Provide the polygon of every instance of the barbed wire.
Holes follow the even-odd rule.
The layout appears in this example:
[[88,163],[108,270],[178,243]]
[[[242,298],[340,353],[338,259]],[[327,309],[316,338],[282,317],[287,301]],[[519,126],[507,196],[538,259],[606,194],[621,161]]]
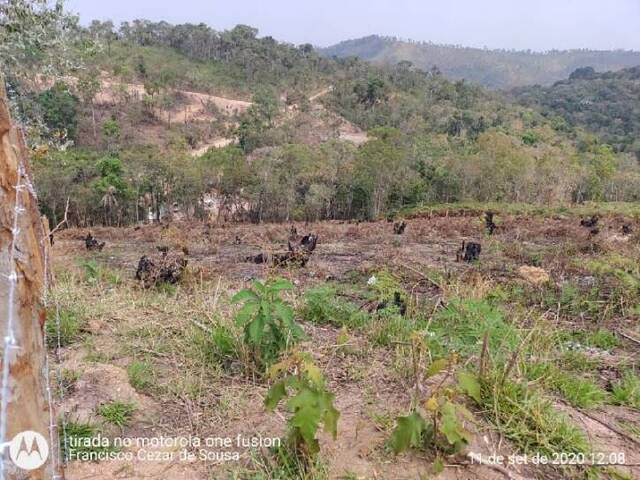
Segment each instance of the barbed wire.
[[[12,230],[12,238],[9,250],[9,273],[5,276],[8,280],[8,295],[7,322],[4,340],[2,379],[0,390],[2,397],[0,403],[0,442],[6,443],[7,420],[10,390],[10,364],[12,352],[20,348],[16,341],[15,332],[15,319],[16,313],[15,296],[18,279],[18,273],[16,269],[16,246],[17,238],[20,232],[19,225],[20,216],[24,209],[21,204],[21,191],[25,186],[22,181],[25,172],[21,161],[18,165],[18,177],[15,187],[15,200]],[[5,480],[5,461],[4,452],[0,456],[0,480]]]
[[[64,465],[65,463],[57,436],[59,425],[54,413],[54,397],[52,393],[51,384],[48,345],[49,345],[48,332],[45,325],[44,332],[45,362],[45,375],[47,383],[47,395],[49,407],[49,434],[51,447],[52,463],[52,480],[59,480],[63,478],[59,473],[59,461]],[[50,240],[46,235],[41,239],[44,256],[44,274],[43,297],[43,305],[47,314],[46,321],[49,321],[49,303],[50,273],[48,269],[50,258],[49,254],[50,246],[45,243]],[[64,398],[63,378],[61,370],[59,351],[61,344],[61,332],[58,299],[54,296],[54,301],[57,335],[55,356],[56,356],[58,392],[62,402]],[[62,416],[63,445],[68,445],[67,438],[66,417]]]
[[[20,155],[15,155],[18,159],[18,179],[14,187],[16,195],[12,228],[12,238],[9,250],[9,274],[3,275],[8,281],[8,294],[7,323],[4,343],[3,360],[0,409],[0,442],[6,442],[8,423],[8,410],[11,385],[11,372],[10,365],[13,351],[18,350],[22,347],[17,343],[15,327],[16,321],[16,310],[15,299],[19,275],[16,269],[17,255],[19,251],[17,247],[20,230],[21,215],[26,211],[22,201],[22,192],[26,190],[37,202],[37,196],[25,169]],[[51,386],[50,368],[48,347],[47,329],[44,327],[44,375],[46,383],[46,391],[49,414],[49,441],[50,445],[52,480],[60,480],[59,467],[61,456],[60,446],[56,434],[58,426],[54,411],[54,397]],[[40,242],[44,258],[43,275],[42,305],[48,313],[49,307],[50,274],[49,269],[49,247],[45,243],[49,239],[44,235]],[[54,296],[57,336],[56,359],[59,390],[63,399],[64,389],[59,354],[61,346],[61,330],[58,300]],[[4,452],[0,456],[0,480],[6,480],[6,469]],[[64,415],[62,419],[64,445],[67,445],[66,423]]]

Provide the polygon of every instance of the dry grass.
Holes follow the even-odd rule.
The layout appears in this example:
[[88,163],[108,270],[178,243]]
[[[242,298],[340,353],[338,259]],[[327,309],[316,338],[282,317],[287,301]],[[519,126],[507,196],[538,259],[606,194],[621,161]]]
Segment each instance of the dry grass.
[[[262,404],[267,385],[252,374],[229,299],[252,278],[263,279],[275,275],[291,279],[297,288],[286,297],[295,308],[302,306],[304,290],[330,280],[357,310],[375,312],[366,283],[370,276],[382,270],[393,271],[408,295],[412,328],[430,328],[431,316],[454,299],[500,302],[507,320],[522,330],[569,332],[606,328],[584,318],[583,291],[572,295],[563,289],[567,281],[579,282],[595,274],[578,266],[607,254],[601,249],[584,247],[605,244],[621,222],[638,222],[620,215],[605,218],[603,232],[592,239],[574,216],[560,217],[497,215],[498,233],[488,238],[480,216],[466,212],[464,216],[437,216],[409,219],[406,235],[393,235],[391,223],[320,222],[308,225],[296,224],[298,232],[319,234],[320,244],[305,269],[280,269],[243,262],[245,256],[285,249],[290,225],[239,225],[209,226],[197,223],[145,226],[138,228],[92,228],[93,235],[107,242],[104,252],[88,254],[81,241],[87,230],[68,230],[58,236],[54,251],[57,276],[56,298],[62,306],[83,312],[83,337],[62,350],[62,367],[82,373],[69,397],[94,398],[96,404],[120,401],[144,402],[143,416],[139,405],[124,433],[217,436],[260,433],[269,436],[285,434],[282,416],[266,414]],[[394,458],[385,445],[393,418],[408,408],[409,367],[402,341],[381,346],[372,341],[372,329],[387,328],[385,334],[401,340],[405,326],[394,331],[391,323],[356,325],[315,324],[301,319],[308,339],[300,347],[311,353],[328,380],[342,414],[337,441],[322,437],[322,465],[316,478],[413,478],[430,467],[420,453]],[[157,244],[190,250],[188,273],[179,285],[145,291],[132,279],[139,256],[154,250]],[[192,478],[255,478],[264,452],[243,451],[240,463],[218,465],[200,461],[190,466]],[[131,393],[129,398],[120,398],[117,386],[108,392],[91,383],[86,373],[109,367],[128,383],[130,365],[142,363],[151,382]],[[615,273],[603,273],[598,299],[593,302],[594,318],[607,319],[606,326],[611,332],[630,325],[616,305]],[[479,430],[492,440],[487,444],[478,437],[470,447],[488,454],[494,448],[505,453],[516,452],[516,446],[494,433],[490,412],[477,411]],[[455,263],[455,252],[463,240],[481,241],[483,250],[478,264]],[[622,341],[612,352],[607,368],[629,365],[629,357],[637,360],[638,346]],[[494,469],[476,465],[446,469],[444,479],[462,472],[470,478],[497,478]],[[532,265],[550,274],[551,283],[534,285],[519,276],[519,267]],[[547,363],[558,347],[555,337],[543,336],[545,340],[523,348],[522,356],[549,352]],[[616,253],[630,259],[640,258],[637,240],[632,238],[615,246]],[[562,388],[552,388],[536,377],[531,385],[552,399]],[[511,375],[519,382],[528,370],[518,362]],[[617,435],[610,431],[592,444],[592,448],[608,448],[602,442]],[[94,259],[99,270],[88,276],[83,260]],[[514,472],[533,477],[539,473],[530,467],[513,468]],[[143,475],[142,466],[136,464],[130,479]],[[610,388],[596,376],[593,381],[602,389]],[[585,374],[575,371],[568,373],[578,379]],[[580,475],[579,469],[562,475]],[[637,458],[631,448],[628,458]],[[262,478],[277,478],[273,472]],[[560,474],[544,470],[550,477]]]

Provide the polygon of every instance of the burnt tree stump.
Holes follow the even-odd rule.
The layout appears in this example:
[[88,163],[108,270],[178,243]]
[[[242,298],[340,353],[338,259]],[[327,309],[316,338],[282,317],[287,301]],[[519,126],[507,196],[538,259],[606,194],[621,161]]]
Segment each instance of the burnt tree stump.
[[467,242],[463,241],[460,249],[456,253],[456,261],[460,261],[471,262],[479,260],[479,257],[482,249],[480,244],[476,242]]

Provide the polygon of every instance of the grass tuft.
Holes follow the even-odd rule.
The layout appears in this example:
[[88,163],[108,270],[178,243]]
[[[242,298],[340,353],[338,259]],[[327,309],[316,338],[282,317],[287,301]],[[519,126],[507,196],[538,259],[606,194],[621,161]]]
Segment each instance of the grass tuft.
[[149,391],[154,384],[155,376],[152,365],[146,361],[134,360],[127,368],[127,373],[130,385],[138,392],[145,393]]
[[614,403],[640,409],[640,377],[636,374],[630,371],[628,371],[623,374],[622,380],[613,385],[612,391],[612,395]]
[[133,403],[117,401],[114,402],[104,403],[97,408],[97,413],[105,419],[109,423],[120,428],[126,427],[129,423],[137,407]]

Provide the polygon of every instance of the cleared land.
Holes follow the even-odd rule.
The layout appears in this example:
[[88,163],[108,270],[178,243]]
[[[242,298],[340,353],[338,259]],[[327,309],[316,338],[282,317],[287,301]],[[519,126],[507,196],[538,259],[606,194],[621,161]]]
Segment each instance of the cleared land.
[[[269,414],[262,405],[269,383],[248,372],[242,356],[242,334],[234,323],[230,297],[253,279],[290,278],[296,289],[286,294],[307,337],[297,348],[309,352],[323,372],[341,413],[336,441],[322,434],[320,464],[308,478],[358,478],[411,479],[431,476],[434,454],[428,450],[394,455],[387,444],[397,416],[408,414],[412,385],[410,341],[415,332],[426,337],[430,352],[423,362],[457,351],[467,369],[477,371],[484,332],[489,331],[489,370],[506,357],[507,379],[485,382],[481,402],[467,401],[474,418],[467,425],[474,437],[464,452],[490,454],[586,452],[612,463],[623,454],[625,465],[581,466],[506,465],[512,478],[615,478],[638,478],[640,460],[640,382],[636,368],[640,351],[639,305],[640,283],[640,221],[634,207],[601,211],[595,228],[580,224],[598,208],[549,211],[497,211],[493,236],[487,234],[481,208],[442,208],[407,213],[405,234],[395,235],[390,221],[297,223],[297,232],[319,234],[320,241],[306,268],[276,268],[244,261],[250,254],[285,251],[290,225],[210,225],[194,222],[124,228],[94,228],[93,235],[107,244],[101,252],[87,252],[83,240],[88,230],[67,230],[55,239],[56,297],[66,329],[59,361],[66,379],[60,400],[71,430],[85,424],[109,436],[272,436],[285,435],[285,410]],[[133,462],[71,463],[67,478],[250,478],[285,478],[264,449],[239,449],[239,462]],[[180,284],[144,290],[133,277],[140,256],[155,252],[157,246],[188,250],[189,268]],[[479,479],[508,478],[504,470],[470,463],[464,453],[447,457],[441,478]],[[408,301],[406,314],[382,308],[369,279],[391,277]],[[480,242],[483,250],[477,263],[456,262],[456,252],[463,240]],[[428,378],[421,388],[427,393],[447,377],[444,373]],[[118,424],[104,405],[114,405],[127,420]]]

